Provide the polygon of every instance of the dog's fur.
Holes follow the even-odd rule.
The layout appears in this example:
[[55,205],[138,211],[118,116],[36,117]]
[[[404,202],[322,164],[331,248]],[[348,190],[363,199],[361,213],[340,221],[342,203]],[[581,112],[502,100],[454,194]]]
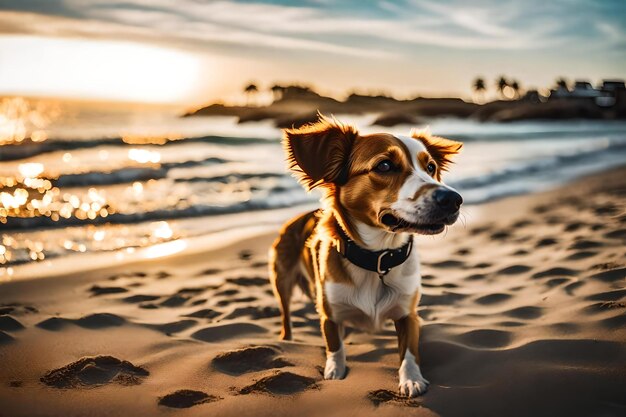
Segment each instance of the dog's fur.
[[[342,229],[359,246],[373,251],[402,247],[409,239],[411,234],[436,234],[456,221],[461,200],[459,195],[441,182],[441,175],[449,166],[451,156],[459,152],[461,143],[433,136],[426,132],[413,132],[411,137],[383,134],[360,135],[355,127],[321,116],[317,123],[297,129],[285,130],[284,145],[290,170],[307,190],[317,188],[323,192],[323,209],[301,215],[285,225],[270,251],[270,276],[282,313],[282,339],[291,340],[290,301],[294,287],[298,286],[316,302],[326,346],[327,358],[324,374],[325,379],[342,379],[346,373],[345,352],[342,339],[345,324],[368,330],[379,330],[385,320],[393,319],[397,331],[401,364],[399,370],[401,394],[411,397],[424,393],[429,382],[421,375],[418,347],[420,329],[416,309],[420,296],[421,282],[417,250],[413,250],[406,261],[393,269],[381,280],[378,274],[361,268],[348,261],[337,250],[338,228]],[[442,208],[435,193],[438,189],[453,194],[458,198],[451,207]],[[391,162],[392,170],[386,172],[387,162]]]

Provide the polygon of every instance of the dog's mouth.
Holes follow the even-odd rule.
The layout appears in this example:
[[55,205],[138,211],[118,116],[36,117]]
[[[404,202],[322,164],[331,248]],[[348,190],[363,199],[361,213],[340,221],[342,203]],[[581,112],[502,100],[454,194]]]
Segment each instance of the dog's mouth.
[[381,217],[380,221],[386,226],[394,232],[398,232],[401,231],[426,235],[432,235],[442,233],[446,225],[443,220],[439,222],[431,223],[414,223],[401,218],[391,213],[386,213]]

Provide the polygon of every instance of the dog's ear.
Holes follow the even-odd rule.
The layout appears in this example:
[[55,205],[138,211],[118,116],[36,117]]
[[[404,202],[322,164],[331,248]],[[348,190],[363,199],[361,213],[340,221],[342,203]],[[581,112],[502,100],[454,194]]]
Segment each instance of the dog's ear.
[[441,181],[441,172],[448,170],[450,164],[453,163],[452,158],[455,155],[459,153],[463,145],[463,143],[440,137],[430,135],[429,131],[412,131],[412,137],[422,142],[426,148],[428,152],[436,162],[439,168],[437,172],[437,179]]
[[334,119],[327,118],[320,114],[319,120],[315,123],[307,125],[297,129],[285,129],[283,143],[287,158],[288,167],[303,186],[308,190],[327,184],[333,184],[340,185],[346,181],[348,160],[354,141],[359,134],[353,126],[343,124]]

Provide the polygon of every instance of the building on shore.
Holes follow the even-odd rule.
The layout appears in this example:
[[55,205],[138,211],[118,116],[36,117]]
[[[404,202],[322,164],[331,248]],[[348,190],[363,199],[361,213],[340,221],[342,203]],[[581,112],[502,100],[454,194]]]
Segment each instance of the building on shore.
[[567,86],[561,85],[550,91],[549,100],[591,100],[600,107],[611,107],[615,105],[618,95],[621,96],[626,89],[624,80],[603,80],[601,85],[595,87],[589,82],[585,80],[575,80],[572,90]]

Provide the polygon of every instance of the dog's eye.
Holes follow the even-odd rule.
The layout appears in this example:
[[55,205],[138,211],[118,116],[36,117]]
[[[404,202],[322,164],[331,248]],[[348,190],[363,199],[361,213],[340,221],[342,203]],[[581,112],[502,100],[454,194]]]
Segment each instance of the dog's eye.
[[427,169],[428,173],[431,174],[431,175],[435,173],[436,169],[436,165],[432,162],[430,162],[429,164],[428,162]]
[[381,162],[373,169],[377,172],[382,173],[386,173],[391,171],[394,167],[393,163],[389,160],[386,160]]

